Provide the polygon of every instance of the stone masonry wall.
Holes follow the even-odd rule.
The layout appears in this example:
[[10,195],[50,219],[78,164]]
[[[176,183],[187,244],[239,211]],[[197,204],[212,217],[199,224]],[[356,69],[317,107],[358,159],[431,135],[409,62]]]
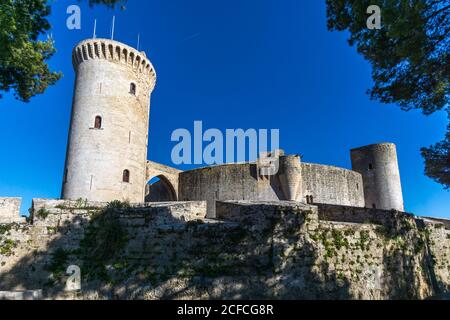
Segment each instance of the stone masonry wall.
[[20,198],[0,198],[0,223],[20,223],[25,222],[25,219],[21,218],[20,215],[20,210],[22,199]]
[[[71,121],[63,185],[63,198],[75,200],[80,198],[93,200],[110,201],[117,199],[143,203],[145,195],[148,138],[150,103],[151,94],[155,86],[156,78],[155,70],[144,53],[116,41],[96,38],[84,40],[75,47],[73,53],[73,63],[76,74]],[[101,128],[95,128],[96,117],[101,117]],[[129,182],[123,179],[125,169],[129,172]],[[136,88],[131,90],[132,83]]]
[[[103,213],[107,205],[103,203],[82,201],[67,201],[35,199],[33,205],[32,224],[6,224],[0,225],[0,291],[23,290],[35,290],[44,288],[54,282],[55,273],[65,273],[65,269],[56,270],[54,265],[52,269],[52,262],[56,254],[65,252],[69,253],[78,250],[93,220]],[[128,210],[133,214],[127,214],[123,220],[132,223],[144,223],[149,219],[155,224],[171,224],[175,221],[185,222],[206,217],[206,202],[178,202],[176,203],[163,203],[143,205],[137,205]],[[73,264],[79,263],[78,259]]]
[[322,203],[346,206],[365,207],[362,176],[358,172],[332,166],[306,163],[302,163],[302,170],[303,188],[304,198],[308,195],[314,197],[314,203]]
[[[362,223],[341,222],[320,220],[320,208],[293,202],[219,202],[216,213],[222,220],[207,220],[205,202],[164,204],[132,207],[123,206],[119,203],[107,207],[103,204],[37,200],[34,204],[33,225],[3,225],[0,231],[0,291],[43,289],[43,296],[50,298],[73,299],[266,299],[422,299],[448,291],[450,282],[449,272],[450,236],[443,224],[426,222],[404,214],[392,215],[393,223],[388,216],[376,223],[369,221]],[[64,291],[64,284],[67,279],[65,272],[69,265],[79,265],[82,271],[83,288],[81,292],[70,294]],[[10,247],[3,249],[8,242]]]
[[393,210],[384,210],[365,208],[341,206],[322,204],[318,204],[319,212],[319,219],[326,221],[356,223],[369,223],[391,227],[395,227],[396,223],[401,220],[400,218],[406,215],[413,217],[413,215]]
[[[215,201],[241,200],[254,201],[276,201],[286,199],[279,176],[263,177],[259,176],[257,165],[252,163],[243,163],[241,164],[233,164],[221,165],[182,172],[179,176],[179,200],[187,201],[207,200],[208,204],[208,217],[215,218]],[[297,190],[296,201],[306,202],[306,196],[312,196],[315,203],[323,203],[341,205],[350,205],[358,207],[365,207],[362,176],[358,173],[353,171],[335,167],[305,163],[301,163],[301,186]]]
[[208,206],[208,217],[215,218],[215,212],[216,200],[231,200],[235,199],[256,200],[264,200],[275,201],[283,198],[281,187],[277,178],[272,176],[270,179],[263,179],[259,178],[256,164],[244,163],[246,164],[239,164],[223,165],[193,170],[180,173],[179,192],[179,199],[192,201],[203,200],[207,200]]

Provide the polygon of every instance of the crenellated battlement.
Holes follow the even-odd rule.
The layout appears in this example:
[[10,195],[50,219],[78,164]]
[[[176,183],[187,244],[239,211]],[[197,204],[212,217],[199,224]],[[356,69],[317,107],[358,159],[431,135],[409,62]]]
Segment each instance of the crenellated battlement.
[[145,52],[141,52],[131,47],[117,41],[106,39],[88,39],[81,42],[74,48],[72,57],[73,66],[76,72],[79,65],[86,61],[100,59],[108,60],[115,63],[127,65],[137,74],[145,79],[145,81],[149,83],[150,89],[152,91],[156,83],[156,72],[151,62],[147,58]]

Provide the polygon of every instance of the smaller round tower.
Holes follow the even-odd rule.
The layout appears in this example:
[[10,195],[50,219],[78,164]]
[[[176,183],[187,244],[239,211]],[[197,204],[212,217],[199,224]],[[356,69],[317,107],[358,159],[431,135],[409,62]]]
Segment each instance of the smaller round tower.
[[281,156],[279,160],[279,165],[280,165],[278,174],[282,190],[286,200],[291,201],[297,201],[297,199],[301,197],[302,193],[302,170],[301,159],[299,155],[290,155],[286,156]]
[[396,147],[395,144],[389,143],[371,145],[355,149],[351,151],[351,157],[353,170],[361,174],[363,178],[366,207],[387,210],[393,210],[404,211],[404,206],[400,176]]

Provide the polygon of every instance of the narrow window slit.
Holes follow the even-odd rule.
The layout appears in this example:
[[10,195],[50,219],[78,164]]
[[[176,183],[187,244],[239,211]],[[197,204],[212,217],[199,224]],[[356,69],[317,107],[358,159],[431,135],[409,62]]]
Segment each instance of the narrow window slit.
[[128,170],[124,170],[123,173],[123,182],[125,183],[129,183],[130,181],[130,171]]
[[102,118],[100,116],[96,116],[95,121],[94,128],[97,129],[101,129],[102,127]]

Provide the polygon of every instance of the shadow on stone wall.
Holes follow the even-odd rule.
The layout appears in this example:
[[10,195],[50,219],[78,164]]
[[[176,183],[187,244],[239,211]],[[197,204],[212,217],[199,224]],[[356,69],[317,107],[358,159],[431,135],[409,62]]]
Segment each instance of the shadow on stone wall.
[[435,273],[433,263],[433,258],[428,247],[428,241],[425,226],[413,216],[398,213],[392,216],[387,227],[383,227],[382,237],[389,242],[384,251],[383,258],[383,263],[386,285],[389,289],[389,299],[404,299],[413,300],[419,297],[435,295],[441,293],[440,288]]
[[[0,290],[6,291],[47,289],[55,284],[57,280],[63,277],[68,266],[69,257],[69,253],[74,245],[78,245],[78,240],[75,234],[82,232],[82,227],[91,223],[85,218],[80,216],[64,223],[56,228],[47,227],[23,226],[14,226],[13,229],[23,238],[21,242],[16,241],[16,247],[12,250],[12,254],[8,257],[14,260],[13,265],[9,272],[0,273]],[[19,260],[15,260],[16,256],[20,256]],[[7,238],[7,234],[2,235]]]
[[305,236],[306,221],[308,217],[308,212],[286,212],[274,210],[263,215],[250,213],[238,224],[222,224],[214,230],[203,224],[191,224],[189,232],[193,232],[200,241],[192,241],[187,249],[188,255],[180,258],[174,269],[169,272],[168,279],[172,274],[185,273],[191,274],[186,284],[177,289],[177,285],[164,286],[157,292],[158,298],[167,299],[191,298],[198,299],[204,298],[217,299],[350,299],[348,280],[338,278],[336,274],[331,274],[325,264],[318,264],[318,250]]
[[[285,211],[275,210],[261,216],[249,213],[240,224],[215,221],[197,221],[185,222],[178,219],[160,220],[144,209],[135,209],[119,207],[112,207],[94,212],[90,218],[77,216],[53,230],[56,234],[44,246],[46,250],[31,252],[16,262],[10,273],[0,275],[0,288],[9,290],[44,289],[44,295],[51,298],[118,299],[342,299],[352,299],[349,281],[329,270],[327,263],[319,263],[318,249],[306,236],[306,229],[315,223],[307,211]],[[74,295],[64,292],[64,286],[67,279],[65,272],[69,265],[79,265],[82,271],[83,291]],[[45,242],[48,236],[35,234],[33,241]]]
[[[44,289],[44,295],[50,298],[75,299],[384,299],[416,299],[433,295],[442,296],[448,286],[435,273],[435,258],[429,246],[430,241],[427,227],[410,215],[395,215],[384,225],[340,223],[327,221],[319,221],[317,212],[311,207],[298,205],[274,205],[242,206],[229,214],[228,222],[208,219],[194,220],[201,215],[189,209],[190,217],[179,211],[174,215],[168,207],[148,208],[130,208],[126,204],[115,202],[103,209],[97,208],[63,207],[35,213],[34,225],[18,227],[15,232],[23,235],[22,242],[14,250],[19,258],[15,260],[11,272],[0,274],[0,291]],[[69,265],[78,265],[82,272],[82,293],[65,293],[66,271]],[[369,289],[361,272],[373,264],[380,269],[382,279],[378,289]],[[375,257],[359,260],[365,254]]]

